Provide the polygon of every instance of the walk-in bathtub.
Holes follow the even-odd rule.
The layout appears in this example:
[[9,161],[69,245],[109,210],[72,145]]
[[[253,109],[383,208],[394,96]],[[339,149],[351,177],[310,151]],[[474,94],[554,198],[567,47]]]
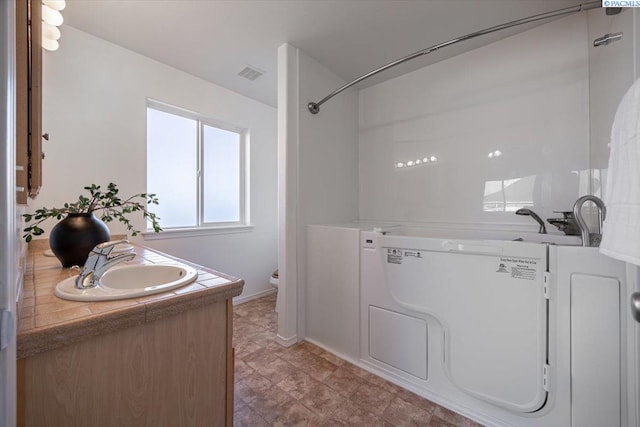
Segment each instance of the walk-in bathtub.
[[489,425],[538,426],[636,426],[635,418],[631,419],[624,379],[626,360],[621,357],[627,347],[625,327],[628,315],[624,296],[628,295],[625,264],[600,255],[597,249],[580,247],[580,237],[496,231],[441,230],[400,227],[361,233],[361,360],[369,366],[410,383],[426,396],[452,407]]
[[359,225],[309,226],[307,251],[306,338],[328,350],[425,397],[489,426],[581,427],[628,427],[637,425],[637,373],[638,327],[629,314],[629,295],[637,285],[637,272],[624,264],[599,254],[598,249],[579,246],[581,237],[494,230],[486,231],[397,227],[372,228]]

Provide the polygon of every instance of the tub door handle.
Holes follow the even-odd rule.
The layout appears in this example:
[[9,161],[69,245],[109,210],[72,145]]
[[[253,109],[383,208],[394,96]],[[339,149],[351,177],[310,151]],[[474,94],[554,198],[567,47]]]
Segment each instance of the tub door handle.
[[633,318],[638,322],[640,322],[640,292],[634,292],[631,296],[631,313]]

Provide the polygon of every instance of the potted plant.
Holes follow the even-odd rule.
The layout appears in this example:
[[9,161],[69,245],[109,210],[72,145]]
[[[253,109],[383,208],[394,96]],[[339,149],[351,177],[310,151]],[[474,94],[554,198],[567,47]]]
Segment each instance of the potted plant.
[[[155,232],[161,231],[157,215],[147,210],[147,205],[158,204],[158,200],[155,194],[139,193],[124,200],[120,198],[117,184],[109,183],[106,191],[101,190],[101,186],[93,184],[83,188],[89,192],[89,197],[81,194],[76,203],[66,203],[60,208],[44,208],[36,209],[35,213],[23,215],[27,223],[35,221],[24,229],[23,237],[28,243],[36,236],[42,235],[45,231],[39,226],[46,220],[53,218],[61,221],[52,228],[49,238],[49,243],[52,251],[61,262],[63,267],[80,266],[84,265],[89,253],[95,245],[110,240],[109,230],[105,223],[110,222],[116,219],[125,225],[133,237],[140,233],[131,223],[128,215],[137,212],[141,212],[144,218],[150,221]],[[100,219],[96,217],[94,213],[99,213]],[[146,200],[146,204],[141,203]]]

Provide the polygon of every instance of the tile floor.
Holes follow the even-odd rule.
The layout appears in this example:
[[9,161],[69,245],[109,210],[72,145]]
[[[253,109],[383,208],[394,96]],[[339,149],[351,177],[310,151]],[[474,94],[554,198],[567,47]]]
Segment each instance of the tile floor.
[[288,348],[283,347],[275,342],[277,319],[275,311],[275,294],[234,306],[235,388],[234,426],[331,426],[342,425],[381,426],[473,427],[479,424],[418,396],[349,363],[307,342],[302,342]]

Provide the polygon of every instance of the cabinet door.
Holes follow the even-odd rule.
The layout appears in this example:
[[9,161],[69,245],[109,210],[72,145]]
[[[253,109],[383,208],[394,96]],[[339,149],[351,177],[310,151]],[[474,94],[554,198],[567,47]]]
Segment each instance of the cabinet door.
[[16,170],[17,202],[21,204],[27,204],[27,197],[36,197],[42,185],[42,136],[41,115],[42,98],[41,94],[42,68],[41,25],[30,25],[30,22],[41,23],[41,2],[38,0],[16,1],[16,154]]
[[42,147],[42,46],[42,27],[40,23],[42,20],[42,5],[41,0],[30,0],[30,22],[38,24],[30,26],[30,56],[31,60],[30,75],[30,97],[29,112],[30,116],[29,139],[29,178],[28,189],[29,197],[35,198],[38,194],[42,185],[42,162],[43,158]]
[[16,138],[16,190],[17,202],[20,204],[26,204],[28,195],[28,175],[29,113],[28,109],[29,101],[29,60],[28,19],[28,2],[22,1],[15,2],[16,18]]

